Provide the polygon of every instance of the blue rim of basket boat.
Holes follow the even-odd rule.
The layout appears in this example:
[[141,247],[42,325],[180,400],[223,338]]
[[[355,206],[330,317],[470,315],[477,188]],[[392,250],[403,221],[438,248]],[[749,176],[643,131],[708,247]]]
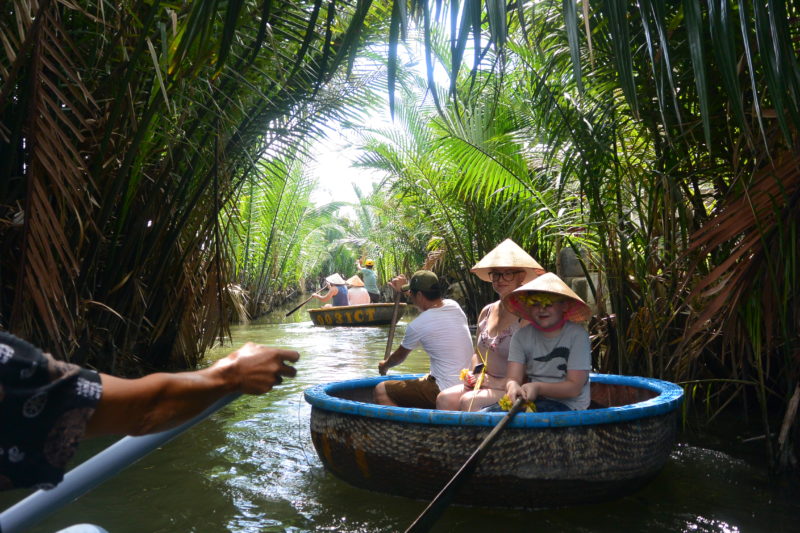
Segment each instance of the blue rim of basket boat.
[[[391,379],[415,379],[425,374],[408,374],[355,379],[318,385],[304,391],[305,400],[314,407],[333,412],[399,422],[435,425],[494,426],[505,416],[505,412],[464,412],[385,406],[335,397],[335,393],[350,389],[373,387],[379,382]],[[525,428],[532,427],[556,427],[583,426],[623,422],[665,414],[675,410],[679,407],[683,397],[683,389],[678,385],[658,379],[607,374],[589,374],[592,382],[641,388],[658,393],[654,398],[628,405],[577,411],[538,413],[520,413],[509,423],[509,427]]]

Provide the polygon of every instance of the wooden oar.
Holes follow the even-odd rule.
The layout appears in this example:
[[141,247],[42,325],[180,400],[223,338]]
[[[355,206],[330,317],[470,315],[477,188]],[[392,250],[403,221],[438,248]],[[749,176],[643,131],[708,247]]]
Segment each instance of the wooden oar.
[[504,428],[522,408],[524,403],[523,398],[518,398],[508,412],[484,439],[464,464],[410,526],[406,529],[404,533],[418,533],[427,532],[454,498],[463,483],[476,468],[479,462]]
[[[287,313],[286,313],[285,317],[289,316],[295,312],[303,306],[310,301],[317,292],[315,292],[307,299],[298,305]],[[326,283],[326,287],[329,286]],[[323,289],[319,289],[322,290],[325,288],[324,286]]]
[[384,357],[384,361],[388,358],[391,353],[392,344],[397,321],[398,317],[398,313],[401,294],[401,291],[395,290],[394,299],[394,304],[392,316],[388,338]]

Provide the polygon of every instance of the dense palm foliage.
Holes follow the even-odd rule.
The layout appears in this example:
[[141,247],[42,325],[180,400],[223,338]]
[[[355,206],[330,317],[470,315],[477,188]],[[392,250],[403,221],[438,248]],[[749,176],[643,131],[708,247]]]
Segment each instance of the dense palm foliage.
[[[798,393],[797,204],[800,187],[795,149],[797,68],[789,15],[795,7],[777,3],[753,8],[712,1],[707,7],[691,2],[674,5],[643,1],[624,9],[624,3],[585,4],[580,18],[569,3],[540,2],[509,17],[503,52],[485,54],[481,69],[454,78],[457,89],[446,98],[440,93],[436,113],[411,102],[412,114],[398,106],[398,116],[407,129],[402,139],[376,136],[366,146],[365,162],[390,171],[398,205],[412,207],[428,223],[429,246],[445,251],[449,267],[466,285],[465,267],[507,235],[522,243],[545,267],[554,268],[559,246],[576,246],[588,269],[599,268],[604,274],[610,316],[596,321],[598,369],[606,371],[658,376],[685,383],[692,394],[710,400],[713,412],[734,402],[759,405],[766,434],[783,421],[782,458],[788,461],[789,431],[795,415],[790,398]],[[452,64],[444,48],[437,55],[445,66]]]
[[[691,1],[678,6],[639,2],[641,25],[609,39],[602,25],[622,29],[628,22],[609,10],[591,14],[587,20],[593,45],[591,59],[584,45],[582,61],[589,75],[582,88],[565,83],[568,59],[543,49],[543,56],[525,60],[537,82],[515,86],[518,91],[528,87],[537,131],[546,131],[548,151],[563,174],[564,164],[559,153],[571,151],[569,168],[584,197],[587,225],[595,235],[602,269],[607,275],[616,324],[606,369],[663,376],[680,382],[701,384],[715,406],[722,407],[735,400],[753,400],[761,407],[766,433],[770,434],[769,405],[786,406],[797,385],[797,282],[796,271],[798,171],[791,120],[799,117],[787,97],[794,92],[794,81],[775,82],[774,67],[796,79],[797,71],[785,6],[771,2],[768,12],[759,4],[751,14],[743,4],[734,9],[726,2],[711,2],[707,11]],[[619,50],[619,35],[634,44],[626,54]],[[521,58],[533,48],[525,40],[517,45]],[[606,88],[617,85],[623,89],[614,99]]]
[[[108,370],[135,362],[135,368],[178,366],[193,362],[224,328],[228,317],[225,307],[235,273],[224,236],[231,235],[222,215],[258,178],[270,188],[286,180],[285,168],[297,157],[298,141],[313,133],[314,124],[342,107],[344,90],[323,87],[340,65],[346,65],[364,27],[365,3],[330,5],[322,2],[220,2],[209,0],[181,3],[125,1],[72,3],[55,0],[18,0],[2,6],[3,53],[0,57],[0,87],[3,245],[1,314],[3,326],[34,340],[59,355]],[[263,269],[254,275],[257,291],[271,290],[263,281],[276,262],[297,251],[265,247],[256,261]],[[264,156],[287,163],[263,166],[257,162]]]
[[[426,258],[452,282],[462,282],[473,315],[490,296],[465,270],[504,237],[512,237],[552,270],[562,246],[575,247],[587,268],[604,272],[597,325],[597,365],[600,370],[660,376],[685,383],[721,409],[734,400],[760,407],[766,436],[774,433],[776,405],[785,423],[778,434],[784,462],[791,461],[792,396],[799,395],[797,238],[800,189],[796,134],[800,118],[800,70],[797,63],[798,7],[795,2],[655,1],[428,2],[314,1],[301,2],[196,0],[192,2],[124,1],[13,0],[0,7],[0,237],[5,252],[0,263],[0,323],[60,354],[107,369],[178,365],[193,361],[226,327],[236,295],[247,295],[247,314],[257,314],[277,296],[318,273],[349,268],[356,257],[372,256],[384,274],[417,269]],[[301,167],[309,143],[326,117],[362,111],[375,99],[369,88],[381,80],[358,72],[359,45],[388,40],[386,75],[397,129],[368,135],[363,163],[388,173],[384,191],[364,194],[355,223],[337,220],[309,203],[310,184]],[[421,83],[401,69],[397,41],[408,32],[415,20],[425,43],[425,78]],[[448,82],[436,84],[437,64],[450,74]]]
[[[397,105],[397,125],[390,130],[374,132],[365,142],[361,165],[383,170],[390,176],[387,185],[393,196],[388,208],[380,211],[385,225],[371,237],[385,249],[416,250],[417,256],[407,252],[403,272],[411,272],[421,266],[425,258],[418,255],[419,250],[440,253],[437,269],[452,283],[460,283],[469,314],[474,318],[491,296],[487,286],[469,274],[469,268],[500,241],[510,236],[537,256],[548,258],[554,254],[548,252],[556,232],[553,223],[568,224],[569,216],[556,220],[555,194],[542,182],[533,183],[524,158],[517,146],[515,153],[504,153],[503,138],[512,128],[512,117],[501,112],[492,115],[489,109],[474,108],[468,119],[448,121],[448,117],[441,117],[421,102],[403,100]],[[525,225],[518,222],[517,217],[525,218]]]

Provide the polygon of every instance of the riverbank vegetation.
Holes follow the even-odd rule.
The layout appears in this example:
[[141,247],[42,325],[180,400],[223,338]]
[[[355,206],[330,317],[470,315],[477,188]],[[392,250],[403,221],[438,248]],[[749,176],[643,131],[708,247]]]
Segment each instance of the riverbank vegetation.
[[[724,2],[462,2],[136,2],[17,0],[2,8],[0,68],[0,235],[4,250],[0,265],[0,319],[2,326],[38,342],[60,356],[107,370],[127,373],[195,364],[235,316],[256,316],[332,270],[348,274],[356,257],[375,258],[383,275],[414,271],[427,257],[445,278],[460,285],[471,317],[493,296],[467,269],[505,237],[512,237],[549,270],[557,270],[560,249],[573,248],[586,270],[604,273],[596,287],[596,364],[601,371],[659,377],[680,383],[710,406],[707,416],[730,406],[761,418],[772,464],[795,465],[800,367],[797,258],[800,185],[797,152],[800,92],[798,5],[792,1],[752,5]],[[339,118],[357,124],[389,93],[396,125],[388,131],[363,131],[361,164],[386,173],[376,190],[362,190],[353,221],[337,215],[337,205],[316,206],[309,200],[314,184],[303,169],[324,124]],[[403,66],[395,42],[417,30],[425,46],[425,76]]]

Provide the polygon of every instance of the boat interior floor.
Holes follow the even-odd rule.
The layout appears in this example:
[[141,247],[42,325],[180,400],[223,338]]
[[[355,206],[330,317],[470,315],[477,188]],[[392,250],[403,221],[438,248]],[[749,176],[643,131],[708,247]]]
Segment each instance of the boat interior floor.
[[[598,409],[632,404],[645,401],[657,396],[656,392],[637,387],[591,382],[591,401],[589,409]],[[332,396],[365,403],[374,403],[372,388],[366,387],[364,388],[355,388],[334,392]]]

